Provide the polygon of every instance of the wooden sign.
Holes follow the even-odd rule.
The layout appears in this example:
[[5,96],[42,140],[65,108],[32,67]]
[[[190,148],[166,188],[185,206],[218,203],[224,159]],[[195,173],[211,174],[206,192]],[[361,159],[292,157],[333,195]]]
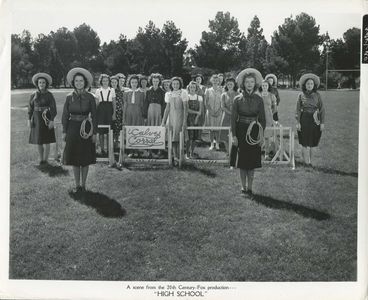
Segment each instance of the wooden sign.
[[159,126],[126,126],[126,149],[165,149],[165,127]]

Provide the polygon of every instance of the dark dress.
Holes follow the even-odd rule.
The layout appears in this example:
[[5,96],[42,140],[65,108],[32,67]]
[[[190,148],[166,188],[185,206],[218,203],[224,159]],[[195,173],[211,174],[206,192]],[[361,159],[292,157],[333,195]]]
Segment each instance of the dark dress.
[[113,123],[114,139],[116,140],[119,138],[120,132],[122,129],[123,108],[123,100],[124,90],[118,89],[115,90],[116,98],[116,119]]
[[[266,123],[264,106],[262,98],[257,94],[244,92],[244,94],[239,95],[234,98],[234,102],[232,108],[231,126],[232,130],[232,134],[236,136],[238,140],[238,155],[237,168],[249,170],[261,167],[261,144],[253,145],[248,144],[246,140],[246,134],[250,123],[254,120],[258,120],[264,130]],[[255,139],[258,134],[258,126],[254,126],[251,135]]]
[[276,102],[277,104],[275,112],[273,114],[273,120],[275,121],[279,121],[278,113],[278,109],[277,109],[279,105],[280,101],[280,98],[278,90],[276,87],[271,87],[271,93],[275,95],[276,99]]
[[[299,94],[297,103],[296,116],[297,121],[301,124],[301,129],[298,133],[298,137],[299,143],[304,147],[314,147],[318,146],[322,133],[320,129],[320,125],[321,124],[324,124],[325,116],[325,110],[319,92],[313,92],[311,93],[303,93]],[[318,124],[317,124],[313,115],[317,110],[318,117],[320,124]]]
[[48,91],[41,93],[40,91],[36,91],[31,95],[28,107],[28,116],[31,123],[31,129],[29,139],[29,143],[32,144],[42,145],[45,144],[55,143],[55,133],[54,128],[49,129],[44,120],[42,116],[43,113],[46,109],[46,116],[49,120],[53,121],[57,113],[56,109],[56,105],[54,97],[52,93]]
[[[67,95],[62,117],[63,133],[66,133],[66,144],[64,149],[63,162],[64,165],[82,166],[82,167],[96,163],[96,155],[95,144],[90,136],[88,139],[83,139],[80,134],[80,130],[83,119],[87,118],[90,113],[93,125],[93,134],[96,134],[97,130],[96,107],[95,97],[91,93],[85,92],[78,95],[75,91]],[[90,131],[89,123],[87,121],[86,131]]]
[[[96,90],[96,96],[99,100],[99,103],[97,107],[97,125],[108,125],[112,126],[113,124],[112,120],[113,110],[112,98],[116,97],[114,89],[110,87],[106,89],[100,88]],[[108,133],[108,129],[106,128],[98,128],[98,133],[101,134],[106,134]],[[104,94],[105,90],[107,93]]]
[[[202,96],[197,95],[193,96],[196,98],[192,99],[192,95],[188,95],[188,109],[198,112],[200,111],[200,102],[204,103],[203,102],[203,100]],[[195,126],[199,126],[200,118],[198,118],[199,119],[197,124],[196,125],[195,120],[197,117],[197,114],[189,113],[188,114],[187,121],[187,125],[188,127]],[[200,136],[200,130],[187,130],[188,134],[188,139],[192,141],[198,140]]]
[[161,124],[162,119],[165,107],[165,91],[160,87],[158,87],[155,91],[152,87],[147,90],[143,109],[143,117],[148,120],[147,121],[147,126],[160,126]]

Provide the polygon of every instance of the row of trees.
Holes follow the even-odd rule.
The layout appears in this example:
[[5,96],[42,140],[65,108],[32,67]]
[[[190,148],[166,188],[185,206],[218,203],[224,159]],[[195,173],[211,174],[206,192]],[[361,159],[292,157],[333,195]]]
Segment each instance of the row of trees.
[[[275,30],[269,44],[265,39],[258,16],[253,18],[246,34],[240,31],[237,19],[228,12],[218,12],[213,20],[209,20],[209,31],[203,31],[199,44],[187,50],[188,43],[181,31],[172,21],[167,21],[160,30],[151,20],[144,28],[139,28],[135,38],[129,39],[122,34],[117,41],[102,44],[98,35],[89,25],[82,24],[71,31],[64,27],[46,35],[40,34],[34,39],[26,29],[21,35],[12,34],[12,87],[29,85],[32,74],[39,71],[48,72],[52,76],[56,86],[65,85],[66,74],[71,67],[82,66],[97,74],[102,72],[114,74],[119,72],[149,74],[153,72],[161,72],[166,78],[177,74],[187,79],[192,74],[200,72],[206,75],[216,72],[236,72],[245,67],[255,67],[264,74],[272,72],[281,77],[288,76],[294,86],[301,73],[311,71],[324,76],[327,53],[329,53],[328,67],[338,69],[359,69],[360,49],[360,29],[352,28],[345,32],[342,39],[333,40],[326,34],[320,34],[320,30],[314,18],[305,13],[285,19],[284,23]],[[334,75],[335,80],[340,80]]]

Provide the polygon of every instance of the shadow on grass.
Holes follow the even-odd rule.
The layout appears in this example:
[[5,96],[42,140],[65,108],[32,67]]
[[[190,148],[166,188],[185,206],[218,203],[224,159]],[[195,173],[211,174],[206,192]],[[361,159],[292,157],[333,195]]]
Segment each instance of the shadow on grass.
[[103,194],[96,192],[89,191],[74,193],[71,190],[69,193],[70,197],[84,205],[94,208],[97,212],[99,214],[105,217],[110,218],[121,218],[126,215],[126,210],[115,200]]
[[40,165],[35,167],[43,173],[45,173],[49,175],[47,176],[54,177],[61,176],[65,176],[69,175],[69,171],[63,168],[63,167],[59,165],[43,164],[45,165]]
[[311,218],[320,221],[326,220],[332,217],[328,213],[317,210],[303,205],[291,203],[286,201],[275,199],[271,197],[260,195],[255,195],[250,199],[258,203],[270,208],[277,209],[292,211],[302,216],[307,218]]
[[218,175],[213,171],[205,168],[200,168],[193,164],[183,164],[181,170],[186,171],[194,172],[198,172],[206,176],[214,178]]
[[312,166],[308,165],[301,161],[296,161],[296,166],[308,168],[308,169],[313,170],[327,174],[335,175],[346,176],[358,177],[358,173],[356,172],[347,172],[333,169],[325,167],[317,166]]

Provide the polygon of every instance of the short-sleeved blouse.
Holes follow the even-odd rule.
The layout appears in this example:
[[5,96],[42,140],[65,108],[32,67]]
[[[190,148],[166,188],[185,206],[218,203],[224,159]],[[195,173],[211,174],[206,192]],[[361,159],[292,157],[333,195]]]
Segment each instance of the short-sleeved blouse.
[[113,98],[116,98],[116,94],[114,89],[109,87],[107,88],[106,89],[101,87],[102,88],[98,88],[95,93],[97,98],[99,102],[105,102],[103,101],[112,102]]

